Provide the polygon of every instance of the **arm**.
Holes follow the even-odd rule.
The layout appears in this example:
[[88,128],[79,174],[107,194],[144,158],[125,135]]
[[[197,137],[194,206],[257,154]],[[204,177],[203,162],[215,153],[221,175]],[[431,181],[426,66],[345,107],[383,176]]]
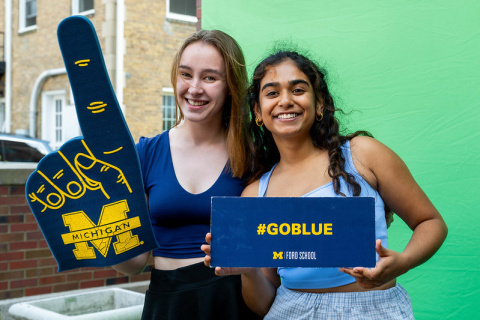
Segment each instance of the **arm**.
[[[145,268],[150,258],[151,252],[147,252],[138,256],[126,261],[116,265],[113,265],[112,268],[124,274],[129,276],[136,275],[140,274]],[[148,194],[145,194],[145,198],[148,205]]]
[[[275,268],[226,268],[216,267],[215,270],[216,275],[221,276],[240,274],[242,281],[242,292],[244,300],[249,308],[256,313],[262,316],[266,315],[274,301],[276,293],[276,289],[280,286],[280,281]],[[206,253],[205,262],[205,266],[210,266],[211,258],[210,254],[211,250],[210,244],[212,235],[209,232],[206,237],[206,241],[209,245],[202,245],[201,249]],[[256,197],[258,193],[258,180],[247,187],[242,194],[242,197]]]
[[136,257],[116,265],[111,266],[116,270],[126,275],[130,276],[140,274],[145,268],[149,260],[150,256],[150,252],[146,252]]
[[404,162],[390,149],[376,140],[366,137],[357,137],[351,140],[352,152],[356,168],[369,183],[373,187],[378,191],[387,206],[401,218],[410,228],[413,232],[412,236],[405,249],[400,253],[383,248],[378,240],[375,248],[380,257],[375,268],[371,269],[366,268],[340,269],[355,277],[358,283],[367,288],[379,286],[401,275],[423,263],[433,256],[443,243],[447,235],[447,227],[440,214],[414,179]]

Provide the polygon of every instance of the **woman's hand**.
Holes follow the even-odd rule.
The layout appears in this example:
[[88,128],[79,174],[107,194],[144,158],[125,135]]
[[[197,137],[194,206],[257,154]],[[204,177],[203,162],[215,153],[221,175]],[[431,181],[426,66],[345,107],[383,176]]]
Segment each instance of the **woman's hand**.
[[[215,274],[218,276],[237,275],[250,273],[254,271],[254,268],[229,268],[215,267]],[[207,234],[205,239],[208,244],[207,245],[203,245],[201,246],[201,250],[205,252],[206,256],[205,257],[204,264],[209,267],[210,267],[211,257],[211,233],[207,233]]]
[[366,268],[362,267],[348,268],[339,268],[339,270],[354,277],[357,283],[362,287],[366,289],[370,289],[384,285],[407,271],[403,266],[404,264],[402,260],[402,254],[395,251],[384,248],[381,244],[381,240],[377,239],[376,244],[376,251],[379,255],[379,259],[376,264],[375,268]]

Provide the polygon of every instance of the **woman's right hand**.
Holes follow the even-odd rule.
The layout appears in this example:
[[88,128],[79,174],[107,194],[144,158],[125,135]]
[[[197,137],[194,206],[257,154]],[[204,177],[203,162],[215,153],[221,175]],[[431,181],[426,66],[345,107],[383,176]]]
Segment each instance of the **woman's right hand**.
[[[228,267],[230,268],[215,267],[215,273],[217,276],[238,275],[242,274],[246,274],[254,272],[255,268],[236,268]],[[205,252],[206,256],[205,257],[204,264],[209,267],[210,267],[211,257],[211,233],[207,233],[205,239],[208,244],[207,245],[203,245],[201,246],[201,250]]]

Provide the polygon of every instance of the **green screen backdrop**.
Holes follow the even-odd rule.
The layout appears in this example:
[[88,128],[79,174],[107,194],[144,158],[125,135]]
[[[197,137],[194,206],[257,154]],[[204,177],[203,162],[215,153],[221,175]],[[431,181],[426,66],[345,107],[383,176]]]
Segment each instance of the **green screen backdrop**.
[[[420,185],[444,217],[449,228],[449,235],[443,246],[432,259],[399,278],[399,282],[409,291],[416,319],[478,319],[480,308],[480,207],[479,203],[480,157],[479,128],[480,122],[480,2],[468,0],[450,1],[393,1],[373,0],[369,1],[259,0],[202,0],[202,28],[223,30],[233,36],[243,48],[250,72],[276,40],[290,42],[307,51],[329,71],[328,80],[339,107],[352,112],[345,123],[349,131],[365,129],[391,148],[404,160]],[[401,252],[411,236],[411,230],[397,217],[389,231],[390,248]]]

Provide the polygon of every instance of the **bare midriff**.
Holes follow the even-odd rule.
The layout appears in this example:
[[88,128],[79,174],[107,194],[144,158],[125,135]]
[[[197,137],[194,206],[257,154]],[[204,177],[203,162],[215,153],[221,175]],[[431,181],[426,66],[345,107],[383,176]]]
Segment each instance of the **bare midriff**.
[[204,261],[204,257],[195,258],[179,259],[156,256],[155,255],[154,260],[155,269],[164,270],[173,270],[191,265]]

